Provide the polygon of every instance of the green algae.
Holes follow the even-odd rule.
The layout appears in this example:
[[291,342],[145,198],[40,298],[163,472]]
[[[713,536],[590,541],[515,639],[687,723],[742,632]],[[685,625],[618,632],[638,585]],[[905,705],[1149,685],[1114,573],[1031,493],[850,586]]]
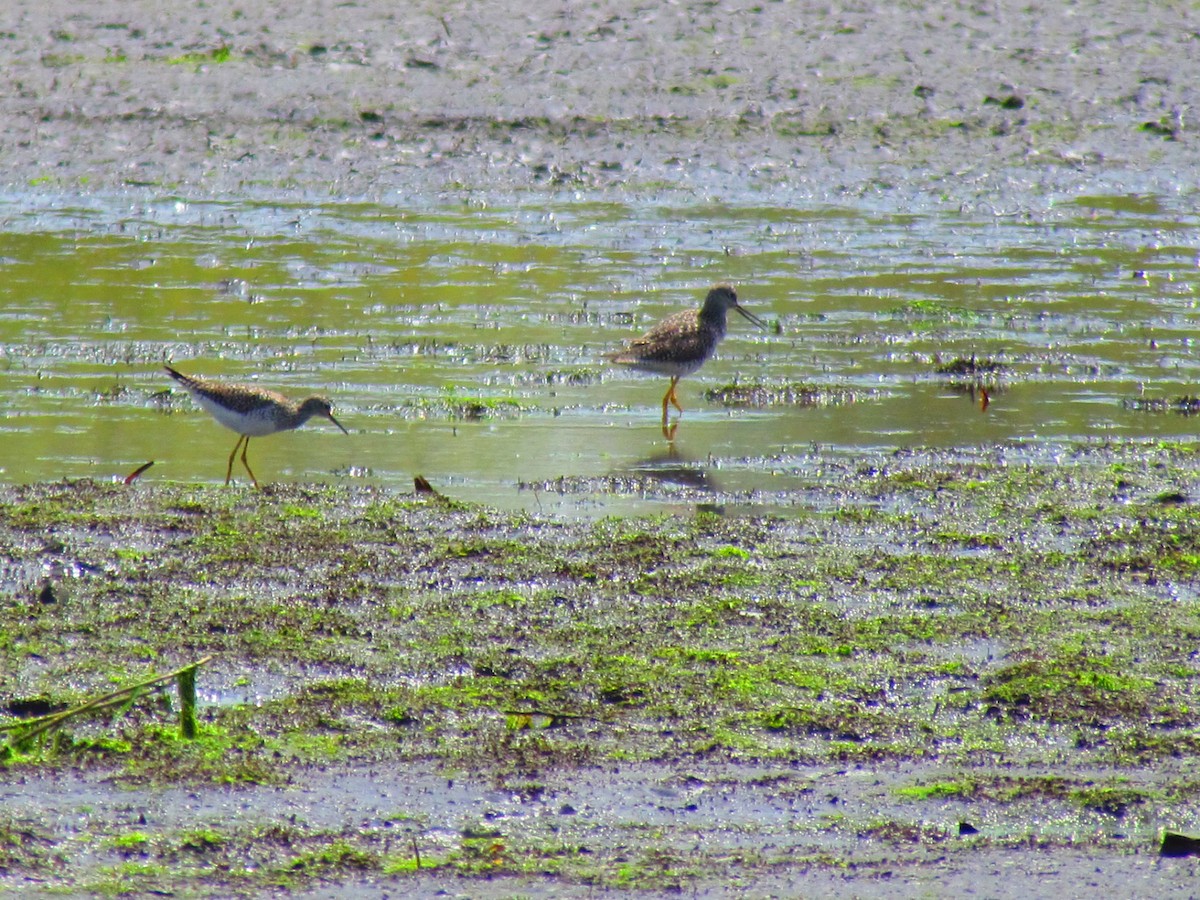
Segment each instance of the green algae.
[[[1118,817],[1132,829],[1200,793],[1186,778],[1169,788],[1145,781],[1153,767],[1196,751],[1200,685],[1192,657],[1200,632],[1200,607],[1185,563],[1198,534],[1183,505],[1156,503],[1162,485],[1195,478],[1196,455],[1133,445],[1092,451],[1095,463],[1060,472],[1036,467],[907,463],[856,481],[851,497],[840,479],[805,489],[835,493],[842,508],[777,518],[691,515],[567,522],[367,489],[276,487],[261,491],[59,483],[6,489],[0,497],[0,546],[17,567],[0,614],[0,642],[13,664],[0,673],[0,696],[8,710],[69,704],[107,685],[140,661],[162,666],[204,652],[218,657],[199,674],[199,689],[227,698],[201,706],[197,740],[184,741],[150,700],[120,719],[70,727],[57,739],[4,762],[14,774],[96,771],[125,785],[280,786],[309,768],[418,763],[486,775],[522,795],[539,796],[544,774],[628,765],[843,766],[936,765],[948,776],[894,786],[900,803],[983,803],[996,812],[1038,799],[1060,805],[1060,817]],[[194,891],[201,882],[234,892],[308,885],[338,873],[418,879],[428,872],[553,877],[568,883],[660,890],[695,883],[703,876],[651,836],[644,857],[541,845],[516,826],[452,846],[396,847],[370,829],[358,834],[305,831],[286,841],[259,843],[265,864],[246,871],[247,832],[192,827],[163,833],[136,829],[95,835],[108,849],[141,855],[88,876],[98,894],[142,889],[152,882]],[[942,833],[897,813],[852,828],[882,842]],[[18,869],[36,875],[49,859],[41,840],[10,828],[5,851]],[[987,768],[988,759],[1046,768],[1048,776],[1016,778]],[[43,561],[55,572],[75,570],[67,591],[44,593]],[[720,863],[733,878],[767,862],[746,856]],[[223,860],[220,871],[176,865],[179,855]],[[1015,845],[1030,829],[1015,827],[991,840]],[[1079,778],[1079,766],[1093,767],[1102,777]]]

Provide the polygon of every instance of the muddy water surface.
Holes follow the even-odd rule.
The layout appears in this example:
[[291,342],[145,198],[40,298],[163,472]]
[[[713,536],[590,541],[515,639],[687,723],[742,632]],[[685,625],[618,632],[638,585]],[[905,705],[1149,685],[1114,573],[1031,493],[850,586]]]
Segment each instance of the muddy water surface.
[[[482,197],[466,192],[405,204],[137,201],[91,195],[72,201],[10,194],[0,208],[0,258],[7,290],[0,323],[5,400],[0,478],[11,483],[84,476],[110,479],[154,459],[148,480],[220,482],[233,438],[170,386],[160,370],[164,360],[194,374],[259,383],[298,397],[314,391],[329,394],[351,437],[313,422],[300,432],[255,441],[251,458],[262,480],[360,481],[407,488],[418,472],[467,500],[574,512],[614,509],[596,490],[605,478],[665,474],[666,480],[763,496],[790,485],[788,476],[814,452],[856,455],[913,446],[970,447],[1021,440],[1042,454],[1061,441],[1116,437],[1185,438],[1194,430],[1187,416],[1146,412],[1146,402],[1194,394],[1198,217],[1187,198],[1133,195],[1053,195],[1020,213],[920,197],[902,211],[894,203],[765,205],[754,195],[681,207],[668,196],[623,202],[576,195]],[[661,435],[658,409],[666,381],[611,368],[601,356],[676,309],[698,304],[708,284],[728,280],[771,327],[762,332],[735,315],[719,356],[679,389],[686,410],[672,444]],[[762,387],[751,395],[721,389]]]

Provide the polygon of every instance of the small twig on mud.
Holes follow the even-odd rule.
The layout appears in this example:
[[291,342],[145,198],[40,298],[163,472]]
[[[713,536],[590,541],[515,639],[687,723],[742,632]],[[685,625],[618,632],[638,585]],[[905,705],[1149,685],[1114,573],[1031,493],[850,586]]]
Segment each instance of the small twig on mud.
[[131,484],[147,470],[154,465],[154,461],[149,461],[140,466],[123,480],[123,484],[127,485]]

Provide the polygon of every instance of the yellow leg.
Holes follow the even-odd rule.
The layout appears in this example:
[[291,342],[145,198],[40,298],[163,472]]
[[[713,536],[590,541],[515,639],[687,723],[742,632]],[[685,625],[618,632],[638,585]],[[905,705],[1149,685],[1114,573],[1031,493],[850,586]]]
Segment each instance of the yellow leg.
[[680,379],[678,376],[672,379],[671,386],[669,392],[669,397],[672,403],[682,415],[683,409],[678,400],[676,393],[676,387]]
[[673,404],[681,414],[683,411],[675,394],[676,386],[679,380],[678,376],[672,378],[670,385],[663,399],[662,406],[662,421],[665,428],[668,418],[668,403]]
[[241,456],[241,460],[253,483],[255,488],[259,490],[260,486],[254,474],[249,466],[246,455],[248,448],[249,440],[249,436],[246,436],[245,443],[243,446],[243,451]]
[[248,436],[240,435],[229,457],[227,469],[226,486],[230,483],[233,463],[238,450],[242,445],[243,441],[248,442]]
[[673,443],[679,423],[678,420],[668,425],[664,420],[662,427],[662,432],[664,437],[669,443]]

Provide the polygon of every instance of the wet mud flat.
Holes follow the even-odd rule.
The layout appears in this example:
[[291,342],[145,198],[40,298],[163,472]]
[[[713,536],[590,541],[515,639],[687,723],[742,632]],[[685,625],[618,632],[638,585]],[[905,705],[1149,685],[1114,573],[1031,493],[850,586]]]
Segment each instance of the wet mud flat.
[[[52,711],[212,654],[199,673],[200,735],[180,738],[173,692],[142,697],[127,709],[68,723],[54,735],[5,752],[0,799],[0,886],[7,890],[114,894],[379,896],[444,891],[469,896],[597,896],[612,892],[875,896],[964,890],[1001,898],[1088,885],[1125,897],[1187,893],[1197,876],[1195,860],[1158,858],[1163,832],[1200,832],[1197,769],[1200,525],[1200,458],[1187,445],[1070,445],[1041,463],[1019,445],[965,453],[905,452],[868,462],[823,464],[780,514],[738,515],[739,497],[720,497],[672,516],[566,521],[372,489],[275,485],[262,490],[83,482],[7,487],[0,494],[4,722]],[[650,480],[639,491],[673,490]]]
[[[82,482],[0,488],[0,710],[6,722],[58,709],[202,657],[200,736],[182,741],[171,696],[152,696],[5,754],[0,787],[0,891],[65,895],[594,896],[619,893],[722,895],[1191,895],[1196,861],[1157,857],[1163,831],[1200,832],[1196,754],[1200,465],[1189,445],[1068,446],[1051,462],[1004,446],[969,454],[914,453],[860,465],[823,460],[789,497],[671,496],[690,512],[669,517],[560,521],[369,489],[272,486],[263,492]],[[844,5],[792,14],[795,4],[534,7],[514,16],[510,4],[341,4],[280,14],[277,5],[101,3],[9,3],[0,14],[8,89],[0,97],[6,191],[73,203],[99,192],[139,200],[234,195],[277,203],[384,195],[452,202],[515,191],[672,192],[744,202],[765,188],[787,197],[904,205],[928,195],[991,215],[1021,215],[1056,193],[1175,191],[1198,164],[1186,111],[1196,108],[1194,11],[1179,5],[945,5],[933,10]],[[654,495],[661,483],[608,485]]]
[[222,0],[178,7],[104,0],[85,5],[13,2],[0,9],[0,44],[11,89],[0,95],[0,146],[8,190],[138,197],[238,195],[283,203],[315,197],[479,198],[503,191],[679,191],[721,201],[771,188],[778,198],[887,198],[909,204],[927,190],[995,215],[1017,215],[1055,191],[1174,191],[1198,161],[1187,112],[1200,106],[1191,72],[1197,22],[1187,5],[956,3],[917,6],[676,3],[651,7],[604,1],[583,7],[534,2],[515,12],[507,3],[417,2],[400,9],[382,0],[293,7]]

